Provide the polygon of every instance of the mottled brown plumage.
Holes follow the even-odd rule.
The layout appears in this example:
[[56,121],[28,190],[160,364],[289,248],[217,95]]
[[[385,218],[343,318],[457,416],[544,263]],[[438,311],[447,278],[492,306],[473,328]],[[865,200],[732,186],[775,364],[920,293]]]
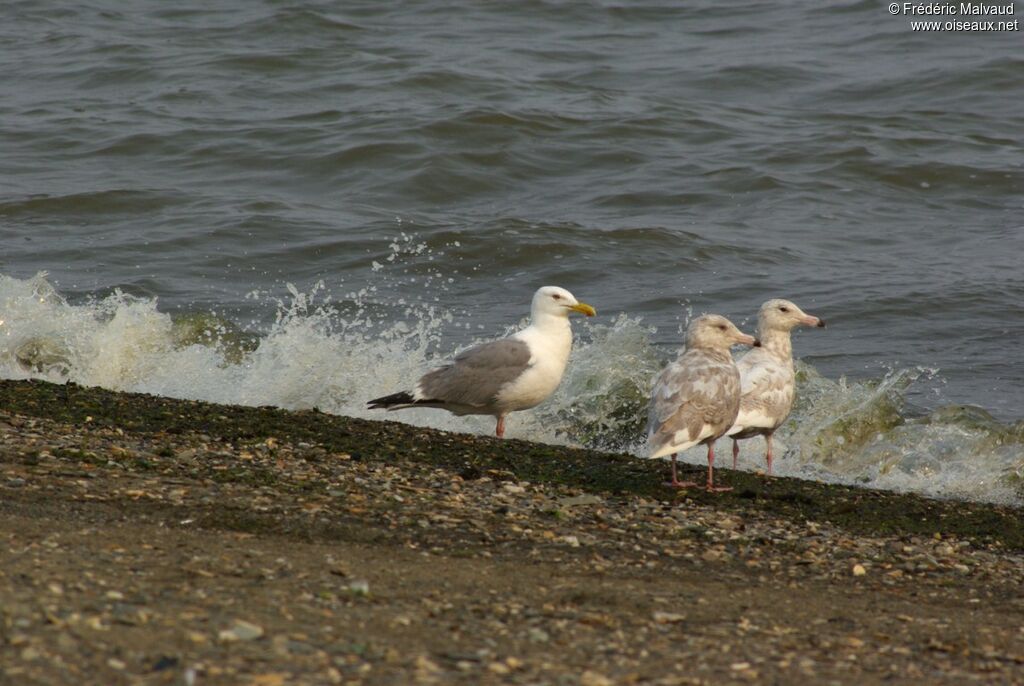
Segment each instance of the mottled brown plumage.
[[728,351],[689,348],[663,371],[656,381],[649,412],[649,439],[653,457],[660,457],[671,452],[678,452],[707,439],[717,438],[730,428],[738,413],[740,377]]
[[791,301],[773,298],[760,307],[758,334],[763,346],[744,355],[737,364],[741,379],[740,411],[727,435],[733,438],[733,466],[736,467],[739,450],[738,440],[760,435],[766,438],[767,474],[772,473],[772,438],[774,431],[788,418],[795,396],[795,374],[792,356],[791,330],[799,325],[825,327],[824,321],[803,311]]
[[740,377],[729,351],[733,344],[757,345],[753,337],[742,333],[727,319],[719,315],[702,315],[688,326],[685,352],[661,372],[655,381],[649,406],[648,439],[651,457],[672,456],[673,487],[681,487],[676,475],[675,454],[699,443],[707,444],[709,466],[707,488],[713,491],[713,443],[733,425],[739,410]]

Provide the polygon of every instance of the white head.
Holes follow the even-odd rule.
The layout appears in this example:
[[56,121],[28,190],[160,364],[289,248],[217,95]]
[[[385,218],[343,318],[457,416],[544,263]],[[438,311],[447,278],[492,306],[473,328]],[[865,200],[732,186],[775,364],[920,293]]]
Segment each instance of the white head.
[[711,314],[705,314],[691,321],[687,329],[686,344],[688,349],[695,348],[714,349],[728,351],[731,346],[739,344],[753,346],[760,346],[759,342],[752,336],[743,333],[729,320],[721,315]]
[[540,317],[549,316],[567,318],[570,312],[578,312],[590,317],[596,314],[594,308],[587,304],[579,302],[568,290],[553,286],[546,286],[537,290],[532,300],[531,317],[535,323]]
[[773,299],[765,302],[760,308],[758,318],[759,334],[764,336],[771,331],[777,331],[788,332],[800,325],[816,327],[825,327],[825,322],[820,318],[807,314],[792,302],[784,299]]

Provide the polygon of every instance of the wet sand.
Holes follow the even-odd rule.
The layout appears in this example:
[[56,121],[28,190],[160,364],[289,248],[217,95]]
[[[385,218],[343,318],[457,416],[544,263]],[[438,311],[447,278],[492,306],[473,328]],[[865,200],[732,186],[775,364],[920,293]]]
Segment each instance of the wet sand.
[[666,466],[619,455],[471,436],[307,412],[224,406],[36,382],[0,382],[0,534],[4,542],[0,567],[0,683],[79,684],[295,684],[520,683],[524,684],[919,683],[1012,683],[1024,676],[1024,524],[1015,508],[951,502],[720,470],[717,476],[733,493],[673,492],[660,485]]

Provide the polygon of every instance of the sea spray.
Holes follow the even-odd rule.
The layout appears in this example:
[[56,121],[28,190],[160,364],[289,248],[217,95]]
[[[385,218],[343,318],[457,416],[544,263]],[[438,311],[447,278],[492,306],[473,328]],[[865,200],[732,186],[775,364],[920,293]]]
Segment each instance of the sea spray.
[[[776,433],[777,474],[901,491],[915,491],[934,496],[1009,503],[1020,502],[1021,480],[1015,476],[1024,469],[1024,433],[999,422],[979,408],[968,410],[945,406],[924,414],[907,412],[905,396],[915,383],[938,374],[932,369],[895,369],[880,379],[850,380],[824,378],[808,365],[797,362],[797,401],[791,416]],[[740,467],[754,469],[763,468],[763,440],[744,441]]]
[[555,433],[572,443],[600,449],[621,451],[635,449],[644,435],[650,382],[663,363],[650,341],[655,329],[643,324],[641,320],[620,314],[609,324],[580,323],[585,336],[577,335],[571,366],[551,401],[538,407],[533,423],[537,432],[544,426],[555,427]]
[[[252,296],[274,311],[273,321],[261,332],[248,331],[214,313],[162,313],[156,300],[115,291],[104,297],[71,304],[51,286],[45,274],[22,280],[0,275],[0,375],[9,378],[35,378],[224,403],[303,409],[315,407],[327,412],[486,434],[494,430],[490,417],[458,417],[432,408],[390,413],[366,410],[366,399],[410,386],[418,376],[459,349],[513,330],[478,333],[453,346],[449,341],[452,329],[473,327],[465,313],[454,314],[434,302],[435,291],[426,291],[422,302],[408,302],[388,297],[388,278],[402,278],[402,273],[383,274],[381,283],[335,297],[321,282],[307,289],[286,285],[284,297]],[[934,370],[897,369],[876,380],[825,379],[809,366],[798,362],[798,398],[792,415],[775,435],[778,474],[965,499],[1019,503],[1024,485],[1024,424],[1005,426],[979,408],[947,407],[909,412],[905,398],[915,383],[935,375]],[[575,343],[567,374],[553,397],[533,410],[510,416],[510,437],[646,454],[643,437],[650,380],[672,355],[652,344],[656,331],[639,319],[620,314],[597,323],[574,320]],[[740,466],[744,469],[763,469],[763,440],[743,441]],[[681,457],[692,464],[704,464],[704,448],[693,448]],[[432,276],[433,289],[450,287],[447,278]],[[719,441],[719,455],[728,455],[728,441]]]

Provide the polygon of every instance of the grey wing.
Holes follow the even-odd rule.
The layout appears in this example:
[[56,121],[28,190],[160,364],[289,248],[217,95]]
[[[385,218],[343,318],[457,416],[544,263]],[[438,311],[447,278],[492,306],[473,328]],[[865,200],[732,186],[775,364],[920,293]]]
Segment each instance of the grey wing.
[[697,440],[706,426],[710,427],[714,434],[718,434],[730,428],[739,408],[739,375],[731,365],[695,360],[690,364],[683,364],[681,360],[669,366],[658,379],[653,390],[649,412],[648,433],[656,447],[659,442],[681,442],[676,438],[681,431],[690,440]]
[[484,407],[493,403],[502,387],[519,377],[530,365],[531,353],[527,343],[514,339],[502,339],[473,347],[462,352],[449,364],[429,372],[420,379],[417,390],[424,401],[436,400],[451,404]]

